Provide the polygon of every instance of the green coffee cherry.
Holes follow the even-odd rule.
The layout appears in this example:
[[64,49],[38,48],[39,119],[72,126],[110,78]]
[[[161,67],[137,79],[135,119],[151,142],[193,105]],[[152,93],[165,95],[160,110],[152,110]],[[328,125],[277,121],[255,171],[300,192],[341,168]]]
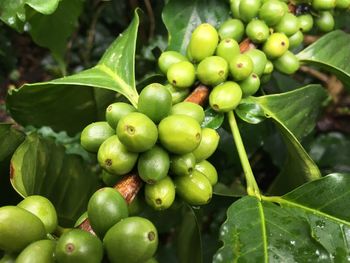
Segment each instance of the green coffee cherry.
[[166,84],[165,87],[170,93],[172,97],[172,103],[173,105],[178,103],[182,101],[189,95],[190,91],[189,89],[176,88],[176,87],[170,84]]
[[263,49],[268,59],[273,59],[277,58],[281,56],[288,50],[289,46],[289,40],[285,34],[281,33],[273,33],[264,44]]
[[266,74],[270,74],[272,73],[274,68],[273,63],[269,60],[267,60],[267,62],[265,66],[263,74],[266,75]]
[[161,119],[165,117],[169,114],[172,104],[172,96],[168,89],[165,88],[162,84],[156,83],[152,83],[144,88],[140,93],[138,101],[138,111],[146,115],[155,123],[159,123]]
[[253,69],[253,62],[250,57],[245,54],[239,54],[230,61],[229,66],[230,72],[234,80],[240,81],[246,78],[252,73]]
[[163,147],[164,147],[169,151],[176,154],[183,154],[191,152],[198,146],[201,140],[201,128],[198,122],[194,119],[190,117],[183,115],[170,115],[162,120],[158,126],[159,134],[159,139]]
[[167,76],[168,81],[173,85],[178,88],[187,88],[193,85],[193,84],[195,80],[195,68],[193,64],[187,61],[184,61],[174,64],[168,69]]
[[319,17],[318,16],[315,20],[316,26],[317,24],[318,29],[324,32],[328,32],[333,30],[335,25],[335,21],[333,15],[328,11],[323,11],[325,12],[320,12]]
[[253,73],[258,74],[256,75],[260,76],[263,74],[265,66],[266,66],[267,60],[265,53],[258,49],[251,49],[247,51],[244,54],[250,57],[253,63]]
[[100,177],[105,185],[110,186],[114,186],[116,183],[120,178],[120,176],[115,174],[112,174],[104,170],[102,170],[101,175],[101,177]]
[[194,169],[205,175],[211,184],[212,186],[216,184],[218,180],[218,174],[216,169],[209,161],[205,160],[202,161],[198,163],[197,163]]
[[166,177],[168,173],[170,164],[170,159],[168,153],[161,147],[156,144],[153,148],[141,154],[138,161],[138,167],[137,165],[139,175],[142,180],[150,184],[153,184],[158,181]]
[[129,151],[136,152],[142,152],[147,150],[151,148],[156,143],[158,136],[157,127],[150,118],[143,114],[138,112],[133,112],[122,118],[119,122],[117,128],[117,134],[119,139],[126,147]]
[[228,62],[233,59],[233,58],[239,54],[240,54],[240,50],[239,45],[237,41],[231,38],[225,38],[227,39],[223,39],[218,45],[216,51],[216,55],[221,57],[225,59]]
[[240,0],[239,9],[239,11],[240,19],[247,23],[257,16],[261,5],[261,0]]
[[0,263],[15,263],[16,258],[17,256],[16,254],[6,253],[0,258]]
[[150,259],[156,252],[158,244],[158,234],[154,225],[147,219],[140,217],[129,217],[114,225],[113,227],[109,229],[104,238],[103,242],[108,258],[111,263],[135,263],[144,262]]
[[260,78],[260,82],[261,84],[265,84],[269,82],[271,78],[272,74],[271,73],[269,74],[263,74]]
[[90,223],[94,231],[99,237],[103,237],[109,228],[124,218],[128,217],[128,207],[126,202],[122,195],[115,189],[110,187],[105,187],[98,190],[93,194],[89,200],[87,210]]
[[175,187],[172,179],[168,176],[165,177],[154,184],[153,185],[147,184],[145,187],[145,199],[148,205],[149,205],[156,210],[163,210],[169,208],[173,203],[175,199]]
[[[228,38],[236,40],[238,42],[240,42],[242,40],[245,30],[245,29],[244,25],[242,21],[238,19],[228,19],[224,23],[223,22],[219,28],[218,33],[220,37],[221,40],[226,39]],[[239,0],[235,0],[234,2],[239,4]]]
[[180,176],[184,175],[188,175],[192,173],[194,168],[196,164],[196,159],[194,154],[192,153],[186,153],[188,154],[180,155],[173,155],[170,160],[170,171],[174,174]]
[[54,254],[56,244],[56,242],[52,240],[41,240],[30,244],[19,254],[16,260],[16,263],[55,263]]
[[0,208],[0,250],[7,252],[19,252],[31,243],[44,238],[46,234],[46,231],[43,223],[38,217],[24,209],[16,206],[4,206]]
[[114,129],[116,129],[118,123],[121,118],[127,115],[132,112],[134,112],[137,110],[133,106],[127,103],[121,102],[117,102],[109,105],[106,109],[106,115],[105,113],[106,120],[110,126]]
[[101,263],[103,256],[103,248],[102,243],[97,237],[93,235],[88,232],[78,229],[74,229],[64,233],[59,239],[56,246],[55,253],[56,260],[59,262],[70,263]]
[[218,56],[211,56],[204,59],[198,64],[197,71],[197,76],[200,81],[204,84],[206,85],[210,85],[214,86],[219,84],[225,81],[228,75],[228,65],[227,61],[223,58]]
[[336,0],[336,8],[341,9],[346,9],[350,7],[350,0]]
[[284,3],[280,1],[276,0],[269,0],[264,3],[261,7],[259,11],[259,17],[262,21],[263,19],[267,25],[270,26],[277,25],[275,24],[279,23],[282,18],[287,11],[288,10],[288,6]]
[[97,152],[100,146],[106,139],[115,134],[115,130],[111,128],[111,126],[106,122],[97,122],[90,124],[84,128],[81,134],[80,140],[82,147],[86,150],[90,152]]
[[228,81],[215,87],[214,88],[211,92],[209,96],[209,103],[211,107],[212,108],[216,111],[221,112],[227,112],[232,110],[236,108],[240,102],[242,97],[242,91],[240,87],[237,83],[230,81]]
[[218,145],[220,139],[219,135],[215,129],[207,128],[203,128],[202,131],[202,138],[200,143],[198,147],[192,152],[196,159],[196,162],[200,162],[210,157],[215,151]]
[[312,0],[312,5],[313,9],[318,10],[324,10],[322,11],[334,9],[336,5],[336,0]]
[[[242,0],[230,0],[230,7],[233,17],[237,19],[240,19],[239,9],[240,1]],[[237,41],[239,41],[238,39]]]
[[239,82],[240,88],[241,88],[243,93],[243,97],[245,97],[250,96],[254,94],[259,90],[260,84],[260,79],[258,75],[254,73],[252,73],[249,77],[241,82]]
[[277,70],[283,73],[290,75],[294,73],[298,70],[300,66],[298,58],[292,53],[292,52],[288,51],[286,53],[274,61],[274,65]]
[[162,53],[158,59],[158,65],[161,71],[165,74],[167,74],[168,69],[174,64],[175,64],[182,61],[188,61],[188,59],[184,56],[178,52],[174,51],[166,51]]
[[294,14],[290,13],[286,13],[282,18],[279,23],[275,26],[275,30],[278,32],[284,33],[285,35],[290,36],[296,33],[299,29],[299,21],[298,19]]
[[304,40],[304,36],[302,32],[301,31],[297,31],[296,33],[289,37],[289,44],[290,48],[294,48],[299,46],[303,41]]
[[264,21],[255,19],[257,20],[253,20],[248,23],[246,29],[246,33],[248,37],[252,42],[257,43],[262,43],[266,41],[269,36],[270,33],[269,28]]
[[311,30],[313,26],[313,18],[311,14],[304,14],[297,17],[299,21],[299,25],[300,31],[305,32],[307,32]]
[[38,217],[43,223],[47,233],[51,233],[57,228],[58,222],[56,210],[54,206],[51,202],[50,200],[43,196],[37,195],[33,195],[27,197],[19,203],[16,205],[30,212]]
[[215,28],[211,25],[207,23],[203,23],[196,28],[193,32],[190,39],[187,50],[188,55],[191,61],[199,62],[205,58],[214,55],[219,39],[218,33]]
[[118,175],[123,175],[131,171],[134,166],[136,162],[138,157],[138,153],[128,151],[126,147],[121,143],[117,135],[114,135],[109,138],[103,142],[98,152],[97,158],[99,163],[102,168],[111,173]]
[[186,115],[198,121],[199,125],[200,124],[203,122],[205,115],[203,108],[199,105],[195,103],[189,102],[183,101],[185,102],[181,102],[173,106],[171,110],[170,115]]
[[174,181],[176,188],[176,193],[190,205],[202,205],[206,204],[211,200],[212,196],[212,187],[209,181],[206,176],[194,169],[193,173],[187,176],[177,176]]
[[129,216],[134,216],[141,213],[142,212],[145,205],[143,198],[140,197],[140,195],[136,195],[135,197],[128,206]]

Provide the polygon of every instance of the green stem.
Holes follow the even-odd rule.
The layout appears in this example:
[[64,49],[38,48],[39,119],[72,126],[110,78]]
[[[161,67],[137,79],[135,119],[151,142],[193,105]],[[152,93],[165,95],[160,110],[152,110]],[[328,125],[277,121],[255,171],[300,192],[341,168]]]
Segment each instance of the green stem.
[[255,196],[261,199],[261,196],[259,188],[253,174],[249,161],[243,142],[241,137],[235,117],[233,111],[229,111],[231,112],[228,112],[228,118],[231,129],[236,147],[241,163],[245,176],[247,183],[247,191],[248,195]]

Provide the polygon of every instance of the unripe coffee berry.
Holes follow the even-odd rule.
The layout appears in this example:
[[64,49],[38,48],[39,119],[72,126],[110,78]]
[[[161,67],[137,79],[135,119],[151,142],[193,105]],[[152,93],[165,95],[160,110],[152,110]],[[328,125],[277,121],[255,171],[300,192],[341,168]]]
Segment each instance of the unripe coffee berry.
[[219,84],[225,81],[228,75],[228,65],[227,61],[223,58],[218,56],[211,56],[204,59],[198,64],[197,71],[197,76],[200,81],[204,84],[206,85],[210,85],[214,86]]
[[241,100],[242,96],[242,91],[240,87],[237,83],[231,81],[227,81],[215,87],[214,88],[211,92],[209,96],[209,103],[211,107],[212,108],[216,111],[221,112],[227,112],[232,110],[236,108]]
[[252,73],[253,69],[253,62],[249,56],[244,54],[239,54],[230,61],[229,66],[230,72],[234,80],[240,81],[246,78]]
[[172,65],[168,70],[167,74],[167,78],[170,83],[176,87],[181,88],[187,88],[193,85],[193,84],[195,80],[195,68],[193,64],[187,61],[183,61]]
[[175,64],[182,61],[188,61],[188,59],[184,56],[178,52],[174,51],[164,51],[158,59],[158,65],[161,71],[165,74],[167,74],[168,69],[174,64]]
[[273,33],[267,40],[264,44],[263,49],[266,55],[269,59],[273,59],[281,56],[288,50],[289,46],[289,40],[287,36],[285,34],[281,33]]
[[269,28],[264,21],[260,20],[251,20],[247,25],[246,29],[246,33],[250,40],[254,42],[255,43],[263,43],[269,36]]
[[[244,25],[242,21],[238,19],[229,19],[222,23],[218,30],[218,33],[221,39],[231,38],[237,41],[238,42],[240,42],[244,34],[245,29]],[[238,2],[240,1],[236,1],[234,2]]]
[[228,63],[229,62],[237,55],[240,54],[240,49],[239,45],[237,41],[231,38],[225,38],[227,39],[223,39],[218,45],[216,51],[216,55],[221,57],[225,59]]

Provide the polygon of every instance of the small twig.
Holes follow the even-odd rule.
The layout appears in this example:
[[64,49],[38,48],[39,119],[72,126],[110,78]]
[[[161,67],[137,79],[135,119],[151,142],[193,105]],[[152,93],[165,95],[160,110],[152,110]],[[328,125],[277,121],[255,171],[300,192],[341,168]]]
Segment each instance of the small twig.
[[321,36],[309,35],[304,35],[304,39],[303,41],[305,45],[309,45],[317,41],[320,37]]
[[192,102],[200,105],[203,106],[205,105],[208,99],[209,95],[209,88],[206,86],[202,84],[201,84],[197,86],[192,92],[185,100],[185,101],[190,102]]
[[255,44],[248,38],[244,39],[239,45],[241,54],[242,53],[243,53],[251,49],[252,49],[256,48]]
[[151,3],[150,2],[149,0],[144,0],[147,11],[148,16],[149,20],[149,34],[148,39],[152,39],[154,35],[155,29],[155,18]]
[[326,74],[322,73],[319,71],[310,67],[306,66],[301,66],[299,70],[314,77],[314,78],[318,79],[326,84],[328,83],[329,79],[329,78]]

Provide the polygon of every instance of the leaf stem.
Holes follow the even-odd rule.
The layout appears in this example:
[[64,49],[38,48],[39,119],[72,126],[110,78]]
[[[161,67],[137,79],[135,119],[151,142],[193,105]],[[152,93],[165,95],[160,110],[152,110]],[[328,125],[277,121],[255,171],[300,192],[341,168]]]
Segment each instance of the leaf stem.
[[228,118],[233,137],[238,153],[241,163],[245,176],[247,183],[247,191],[248,195],[252,196],[256,196],[259,200],[261,200],[261,196],[259,188],[253,174],[245,148],[241,137],[235,117],[233,111],[229,111],[231,112],[228,112]]

